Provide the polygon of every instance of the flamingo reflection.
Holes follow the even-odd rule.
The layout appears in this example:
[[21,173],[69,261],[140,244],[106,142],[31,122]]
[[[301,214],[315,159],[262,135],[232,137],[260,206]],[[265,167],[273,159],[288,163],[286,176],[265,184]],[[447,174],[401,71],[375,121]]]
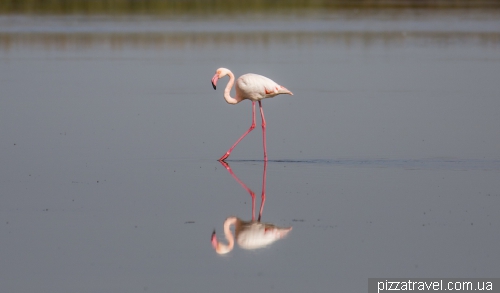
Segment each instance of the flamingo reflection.
[[[217,240],[215,229],[211,239],[213,247],[218,254],[224,254],[230,252],[234,247],[235,241],[241,248],[248,249],[256,249],[264,247],[286,236],[292,229],[292,227],[279,227],[269,223],[262,223],[261,220],[262,213],[266,197],[265,193],[266,181],[266,176],[267,162],[264,162],[264,166],[261,201],[258,218],[255,221],[255,193],[242,182],[233,172],[228,163],[221,161],[220,162],[237,182],[249,193],[252,199],[252,221],[244,221],[239,218],[232,216],[227,218],[224,223],[224,233],[227,243],[227,244],[222,243]],[[234,225],[235,235],[234,237],[230,227]]]

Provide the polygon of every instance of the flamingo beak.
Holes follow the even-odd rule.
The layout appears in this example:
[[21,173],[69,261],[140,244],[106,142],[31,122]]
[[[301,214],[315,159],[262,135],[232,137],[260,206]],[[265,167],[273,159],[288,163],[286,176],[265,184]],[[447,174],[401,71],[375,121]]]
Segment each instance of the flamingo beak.
[[212,85],[215,91],[216,88],[216,85],[219,78],[218,74],[215,74],[212,79]]
[[215,250],[217,249],[218,243],[216,236],[216,234],[215,229],[212,234],[211,239],[212,245]]

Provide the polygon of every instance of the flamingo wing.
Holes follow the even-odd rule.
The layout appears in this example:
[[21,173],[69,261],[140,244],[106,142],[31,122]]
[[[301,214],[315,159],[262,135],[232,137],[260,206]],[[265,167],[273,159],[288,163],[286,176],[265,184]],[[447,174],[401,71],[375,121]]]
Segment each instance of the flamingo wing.
[[244,75],[240,76],[236,82],[236,90],[239,95],[244,98],[256,101],[266,98],[270,98],[275,96],[279,94],[291,94],[291,92],[286,89],[267,77],[261,75],[249,73]]

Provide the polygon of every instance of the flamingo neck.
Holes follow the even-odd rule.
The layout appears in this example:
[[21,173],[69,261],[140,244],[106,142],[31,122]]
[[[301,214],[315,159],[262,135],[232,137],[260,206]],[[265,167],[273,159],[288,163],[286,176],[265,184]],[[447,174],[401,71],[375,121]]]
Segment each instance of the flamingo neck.
[[219,244],[216,250],[216,252],[220,254],[224,254],[230,252],[234,247],[234,237],[230,229],[230,226],[236,224],[238,218],[234,217],[229,217],[224,223],[224,234],[226,239],[228,243],[227,245],[220,243]]
[[227,103],[232,104],[236,104],[240,102],[241,102],[242,99],[238,97],[238,95],[234,98],[230,96],[230,93],[231,89],[233,86],[235,78],[233,73],[230,70],[228,73],[230,79],[225,89],[224,93],[224,97]]

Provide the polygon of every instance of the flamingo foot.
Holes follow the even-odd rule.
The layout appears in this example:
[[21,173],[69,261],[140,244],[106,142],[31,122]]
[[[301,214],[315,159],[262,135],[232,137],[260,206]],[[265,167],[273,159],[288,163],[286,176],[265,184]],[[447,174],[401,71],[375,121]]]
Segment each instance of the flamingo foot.
[[224,162],[222,161],[224,161],[229,157],[230,153],[228,152],[222,156],[218,161]]

